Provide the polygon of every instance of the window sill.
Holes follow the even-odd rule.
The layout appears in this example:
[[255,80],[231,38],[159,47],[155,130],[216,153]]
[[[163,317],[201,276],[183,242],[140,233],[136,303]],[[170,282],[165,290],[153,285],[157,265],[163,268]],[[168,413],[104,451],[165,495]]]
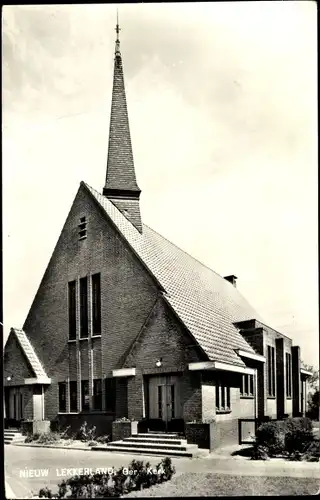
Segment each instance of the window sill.
[[80,413],[78,412],[58,412],[58,415],[77,415]]
[[276,398],[276,396],[272,396],[268,395],[267,398],[268,399],[270,399],[275,400]]
[[229,414],[231,413],[231,409],[221,410],[216,409],[216,414]]
[[80,337],[79,339],[80,341],[84,340],[88,340],[89,337],[88,336],[86,337]]
[[68,343],[72,343],[77,341],[77,339],[68,339]]
[[292,396],[286,396],[287,401],[288,400],[292,400]]
[[92,338],[101,338],[101,334],[95,334],[90,337]]
[[250,400],[254,399],[254,395],[240,395],[240,399],[252,399]]

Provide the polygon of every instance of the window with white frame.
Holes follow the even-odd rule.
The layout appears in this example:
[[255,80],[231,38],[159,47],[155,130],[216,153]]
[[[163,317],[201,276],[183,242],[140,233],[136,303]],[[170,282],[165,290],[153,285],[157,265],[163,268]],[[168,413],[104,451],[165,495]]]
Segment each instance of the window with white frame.
[[217,381],[216,384],[216,411],[222,411],[220,412],[226,411],[230,411],[231,408],[230,403],[230,386],[226,385],[225,382],[221,381]]
[[254,375],[252,374],[243,374],[242,377],[240,392],[241,397],[253,397],[254,395]]

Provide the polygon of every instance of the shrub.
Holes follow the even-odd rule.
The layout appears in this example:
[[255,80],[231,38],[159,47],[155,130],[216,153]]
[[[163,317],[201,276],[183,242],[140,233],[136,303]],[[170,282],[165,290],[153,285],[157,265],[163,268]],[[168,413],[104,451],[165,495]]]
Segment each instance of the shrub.
[[172,465],[171,458],[166,457],[157,466],[151,469],[148,461],[145,465],[142,461],[133,460],[129,465],[126,472],[123,466],[113,474],[103,473],[99,473],[91,475],[75,476],[61,482],[57,493],[53,494],[47,487],[39,491],[39,498],[70,498],[119,497],[131,491],[150,487],[155,484],[170,480],[176,469]]
[[29,443],[31,442],[38,441],[38,440],[40,436],[40,434],[36,433],[35,434],[29,433],[25,439],[24,443]]
[[268,454],[268,448],[264,446],[256,445],[253,448],[251,458],[251,460],[269,460],[270,458]]
[[309,461],[319,461],[320,459],[320,440],[318,439],[314,439],[314,441],[308,444],[304,450],[303,455],[303,459]]
[[43,488],[42,487],[39,491],[38,497],[41,498],[54,498],[51,490],[47,487]]
[[68,426],[64,429],[59,429],[58,433],[60,434],[61,439],[70,439],[70,433],[71,427],[70,425]]
[[285,425],[287,431],[297,431],[295,430],[307,431],[312,432],[313,428],[312,422],[310,418],[306,417],[294,417],[288,419],[284,421]]
[[280,422],[267,422],[263,424],[257,429],[256,434],[256,445],[259,446],[264,447],[268,449],[268,454],[271,456],[282,453],[285,449],[285,432],[283,426]]
[[309,418],[303,417],[296,417],[280,421],[271,421],[263,423],[258,429],[256,433],[256,443],[253,452],[253,459],[260,459],[265,453],[270,456],[274,456],[278,454],[285,455],[289,455],[291,459],[298,460],[302,459],[306,451],[314,441],[314,437],[312,427],[312,422]]
[[96,438],[96,442],[100,444],[105,444],[109,442],[110,441],[110,437],[109,435],[105,435],[103,436],[99,436]]
[[85,421],[80,428],[75,438],[85,442],[95,440],[96,431],[96,427],[94,426],[90,428],[89,427],[86,421]]
[[56,442],[60,440],[60,433],[50,432],[46,434],[40,434],[40,435],[37,441],[40,444],[47,444]]
[[302,453],[314,440],[313,433],[305,430],[298,429],[294,429],[287,432],[285,436],[285,449],[289,454],[297,452]]
[[114,421],[118,423],[119,421],[119,423],[122,422],[131,422],[131,420],[129,418],[125,417],[120,417],[122,418],[118,418]]
[[92,440],[94,441],[89,441],[88,444],[88,446],[96,446],[98,444],[97,441],[96,441]]
[[308,415],[311,419],[315,420],[319,420],[320,412],[319,414],[320,400],[320,394],[318,389],[314,393],[309,395],[308,406]]

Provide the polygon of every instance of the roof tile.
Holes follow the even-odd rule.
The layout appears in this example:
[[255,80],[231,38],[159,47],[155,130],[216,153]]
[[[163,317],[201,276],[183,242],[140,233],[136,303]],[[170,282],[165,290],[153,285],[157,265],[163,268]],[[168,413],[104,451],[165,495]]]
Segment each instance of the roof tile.
[[146,225],[144,223],[142,234],[130,223],[110,201],[85,183],[83,183],[99,203],[140,258],[165,290],[166,299],[199,344],[205,351],[211,360],[226,362],[243,366],[243,362],[234,350],[241,349],[254,353],[254,349],[248,344],[233,323],[251,319],[262,319],[234,286],[222,277],[195,259]]
[[37,378],[48,378],[43,368],[41,363],[24,331],[16,328],[12,328],[11,331],[13,331],[17,339],[35,374]]

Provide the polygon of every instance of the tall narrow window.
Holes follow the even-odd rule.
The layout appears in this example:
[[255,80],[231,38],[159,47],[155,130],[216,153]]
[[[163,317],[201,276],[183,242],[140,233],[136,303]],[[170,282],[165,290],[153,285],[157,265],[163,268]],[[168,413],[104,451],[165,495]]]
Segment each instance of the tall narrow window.
[[96,410],[102,410],[102,380],[100,379],[94,379],[93,382],[93,408]]
[[88,336],[88,282],[87,277],[85,277],[80,279],[80,337],[83,338],[87,338]]
[[290,353],[286,353],[286,396],[287,398],[291,398],[292,396],[292,368],[291,355]]
[[66,402],[66,382],[61,382],[58,384],[59,392],[59,412],[64,413],[67,411]]
[[70,412],[77,412],[78,410],[77,399],[78,401],[77,392],[77,381],[70,381],[69,384],[70,404]]
[[226,411],[230,411],[231,407],[230,394],[230,387],[223,382],[221,381],[217,381],[216,384],[216,411],[221,412]]
[[75,340],[76,338],[76,281],[73,281],[68,283],[68,303],[69,325],[69,340]]
[[268,349],[267,354],[268,354],[267,358],[268,364],[267,362],[268,380],[268,396],[270,397],[274,397],[275,395],[275,348],[271,346],[268,346]]
[[81,383],[81,401],[82,411],[89,410],[90,405],[89,404],[89,384],[88,380],[82,380]]
[[242,382],[240,391],[240,395],[243,397],[253,397],[254,393],[254,376],[250,374],[246,374],[242,375]]
[[100,273],[92,275],[92,324],[93,332],[92,330],[93,335],[97,335],[101,334],[101,286]]
[[87,226],[86,217],[81,217],[80,219],[80,223],[78,224],[79,232],[79,240],[82,240],[86,238],[87,236]]
[[106,401],[106,411],[115,412],[116,408],[116,380],[112,378],[107,378],[106,381],[106,386],[105,395]]

